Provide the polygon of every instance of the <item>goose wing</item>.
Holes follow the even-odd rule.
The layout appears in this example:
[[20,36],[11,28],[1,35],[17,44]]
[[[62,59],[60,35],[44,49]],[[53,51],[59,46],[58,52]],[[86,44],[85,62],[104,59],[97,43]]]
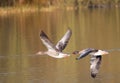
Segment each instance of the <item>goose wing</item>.
[[48,50],[55,50],[55,48],[53,44],[49,39],[47,35],[42,31],[41,30],[40,37],[40,38],[45,46],[46,46]]
[[99,70],[101,62],[102,56],[101,55],[97,56],[91,55],[90,64],[90,69],[91,75],[94,79],[95,78]]
[[67,45],[72,34],[71,28],[70,30],[69,28],[63,37],[62,37],[60,41],[58,41],[57,45],[56,43],[56,47],[59,51],[63,52],[61,51],[64,50]]
[[89,48],[85,49],[79,52],[80,56],[76,58],[78,60],[82,58],[95,51],[96,50],[92,48]]

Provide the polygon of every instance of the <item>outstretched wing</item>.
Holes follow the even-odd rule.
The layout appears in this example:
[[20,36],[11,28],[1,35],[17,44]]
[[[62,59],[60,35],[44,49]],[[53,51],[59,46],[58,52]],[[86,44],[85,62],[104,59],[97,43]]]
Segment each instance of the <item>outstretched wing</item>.
[[94,79],[99,71],[100,66],[102,57],[101,55],[97,56],[91,55],[90,64],[90,69],[91,75]]
[[71,29],[68,29],[68,30],[62,38],[56,45],[56,47],[58,50],[62,52],[62,50],[64,50],[67,45],[72,34],[72,33]]
[[80,56],[76,58],[78,60],[82,58],[95,51],[96,51],[96,50],[92,48],[88,48],[86,49],[85,49],[79,52]]
[[49,39],[47,35],[42,31],[41,30],[40,37],[40,38],[45,46],[46,46],[48,50],[55,50],[55,48],[53,44]]

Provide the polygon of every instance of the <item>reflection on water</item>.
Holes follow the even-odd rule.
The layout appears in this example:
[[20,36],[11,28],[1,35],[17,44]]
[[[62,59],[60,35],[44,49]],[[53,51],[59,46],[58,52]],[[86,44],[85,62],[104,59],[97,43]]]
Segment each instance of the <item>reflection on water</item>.
[[[51,12],[43,12],[29,13],[18,15],[10,15],[2,17],[0,17],[0,72],[0,83],[81,83],[79,82],[86,83],[86,82],[93,83],[119,83],[120,81],[120,77],[119,56],[120,50],[119,52],[120,46],[120,10],[118,9],[93,9],[95,10],[90,10],[68,11],[62,10]],[[65,50],[65,52],[70,52],[70,53],[75,50],[82,50],[82,49],[90,47],[102,49],[111,51],[112,52],[108,55],[103,57],[101,68],[98,75],[96,79],[92,79],[90,76],[89,67],[89,57],[85,58],[80,61],[76,61],[75,59],[77,56],[71,56],[67,58],[59,59],[55,59],[46,55],[40,56],[38,56],[34,54],[40,50],[46,50],[45,46],[42,43],[39,37],[40,30],[44,30],[48,35],[53,42],[56,43],[62,36],[66,31],[69,26],[71,28],[73,33],[70,41],[68,45]]]

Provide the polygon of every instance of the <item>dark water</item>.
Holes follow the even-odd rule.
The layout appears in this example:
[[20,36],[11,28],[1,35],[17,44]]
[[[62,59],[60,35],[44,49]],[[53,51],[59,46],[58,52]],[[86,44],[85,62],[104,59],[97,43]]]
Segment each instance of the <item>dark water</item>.
[[[40,12],[20,14],[9,15],[9,14],[5,16],[0,16],[0,83],[120,83],[120,48],[120,10],[118,9],[97,9],[89,10],[85,9],[87,10],[78,10],[80,11],[71,10],[73,11],[59,10],[51,12]],[[39,35],[40,31],[43,30],[47,33],[51,40],[55,43],[61,38],[67,30],[69,26],[72,30],[72,34],[73,33],[70,41],[64,52],[72,52],[75,50],[81,50],[89,47],[107,50],[109,50],[111,54],[103,56],[102,63],[99,73],[96,79],[91,78],[89,70],[89,57],[87,57],[79,61],[74,60],[77,56],[72,55],[69,57],[61,59],[55,59],[51,57],[46,55],[42,56],[36,55],[34,54],[41,50],[47,50],[40,40]]]

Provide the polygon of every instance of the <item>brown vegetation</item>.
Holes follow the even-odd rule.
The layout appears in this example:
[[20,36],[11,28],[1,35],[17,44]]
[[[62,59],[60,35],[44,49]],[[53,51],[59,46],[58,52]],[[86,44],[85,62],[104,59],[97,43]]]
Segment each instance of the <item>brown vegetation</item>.
[[93,7],[97,8],[95,7],[104,7],[119,6],[120,4],[120,0],[0,0],[0,7],[6,7],[13,6],[11,7],[15,6],[28,5],[32,6],[31,5],[41,6],[39,7],[43,6],[41,7],[57,6],[66,6],[67,5],[79,7],[89,7],[89,8]]

